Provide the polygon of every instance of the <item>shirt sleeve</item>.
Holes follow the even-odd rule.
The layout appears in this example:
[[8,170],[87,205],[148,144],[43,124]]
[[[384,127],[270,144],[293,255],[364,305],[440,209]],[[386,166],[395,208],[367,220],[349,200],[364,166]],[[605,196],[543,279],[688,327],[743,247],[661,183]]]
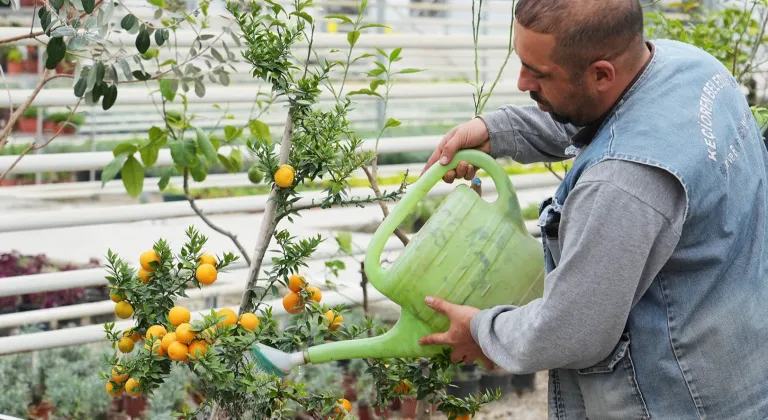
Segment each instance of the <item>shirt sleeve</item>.
[[566,125],[555,122],[549,114],[541,110],[536,106],[522,106],[508,105],[489,113],[478,116],[488,127],[491,149],[490,155],[495,158],[507,156],[520,163],[554,162],[572,158],[564,153],[570,143],[570,138],[579,131],[578,127],[571,125]]
[[557,368],[579,369],[591,366],[608,356],[621,336],[631,309],[644,293],[677,246],[684,218],[686,198],[681,185],[669,174],[657,168],[621,161],[606,161],[585,172],[567,199],[563,209],[559,233],[561,254],[560,265],[546,276],[543,297],[523,306],[500,306],[479,312],[471,321],[472,336],[488,357],[501,367],[513,373],[522,374]]

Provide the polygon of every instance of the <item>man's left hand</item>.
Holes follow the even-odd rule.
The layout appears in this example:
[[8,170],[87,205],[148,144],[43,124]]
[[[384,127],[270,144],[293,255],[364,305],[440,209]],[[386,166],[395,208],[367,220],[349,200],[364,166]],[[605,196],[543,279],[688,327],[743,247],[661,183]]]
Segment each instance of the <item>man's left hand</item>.
[[481,310],[468,306],[456,305],[438,298],[427,297],[424,302],[433,309],[449,317],[450,321],[450,326],[449,330],[443,333],[437,333],[431,334],[420,339],[419,343],[422,345],[448,345],[452,347],[451,357],[451,361],[455,363],[462,361],[468,364],[472,363],[478,359],[484,360],[487,369],[493,369],[494,365],[484,354],[481,348],[474,340],[471,333],[471,319]]

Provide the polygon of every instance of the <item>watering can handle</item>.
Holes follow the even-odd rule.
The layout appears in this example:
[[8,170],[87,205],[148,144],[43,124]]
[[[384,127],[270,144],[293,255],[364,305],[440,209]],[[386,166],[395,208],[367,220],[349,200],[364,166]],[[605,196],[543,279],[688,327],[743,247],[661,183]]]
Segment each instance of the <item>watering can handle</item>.
[[497,206],[511,217],[519,229],[527,232],[522,216],[519,202],[513,185],[503,168],[495,159],[482,151],[471,149],[465,149],[457,152],[453,160],[448,165],[434,164],[414,184],[410,186],[408,191],[381,224],[372,237],[365,260],[365,271],[369,282],[380,292],[386,295],[387,285],[384,279],[384,271],[381,267],[381,254],[391,234],[398,228],[418,202],[422,200],[433,186],[444,177],[447,172],[456,168],[460,162],[464,161],[489,173],[495,184],[499,196],[493,205]]

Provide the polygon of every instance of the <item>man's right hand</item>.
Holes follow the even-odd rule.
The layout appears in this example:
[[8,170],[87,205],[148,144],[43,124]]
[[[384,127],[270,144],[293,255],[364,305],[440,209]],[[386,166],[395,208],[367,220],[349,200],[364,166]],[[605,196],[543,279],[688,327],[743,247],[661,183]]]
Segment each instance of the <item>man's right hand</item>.
[[[439,161],[440,165],[446,165],[452,161],[457,151],[464,149],[477,149],[490,154],[490,142],[488,130],[484,122],[479,118],[475,118],[467,122],[457,126],[452,129],[445,135],[436,149],[430,157],[421,174],[422,175],[434,164]],[[448,171],[442,179],[448,183],[452,183],[456,179],[461,179],[472,180],[475,175],[475,168],[462,160],[455,170]]]

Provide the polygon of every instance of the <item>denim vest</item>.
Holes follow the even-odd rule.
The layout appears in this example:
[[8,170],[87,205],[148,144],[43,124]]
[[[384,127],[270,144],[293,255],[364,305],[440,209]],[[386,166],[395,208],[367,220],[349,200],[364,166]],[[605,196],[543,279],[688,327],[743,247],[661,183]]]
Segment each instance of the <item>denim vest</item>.
[[726,68],[705,52],[687,44],[658,39],[654,56],[641,76],[607,116],[589,145],[577,148],[573,166],[553,196],[540,205],[540,221],[547,271],[551,271],[559,260],[558,224],[569,193],[585,170],[605,159],[620,159],[661,168],[676,177],[683,186],[688,200],[680,243],[645,294],[631,310],[624,333],[611,354],[603,361],[585,369],[554,369],[549,372],[549,410],[551,419],[768,419],[768,218],[768,154],[759,129],[743,94]]

